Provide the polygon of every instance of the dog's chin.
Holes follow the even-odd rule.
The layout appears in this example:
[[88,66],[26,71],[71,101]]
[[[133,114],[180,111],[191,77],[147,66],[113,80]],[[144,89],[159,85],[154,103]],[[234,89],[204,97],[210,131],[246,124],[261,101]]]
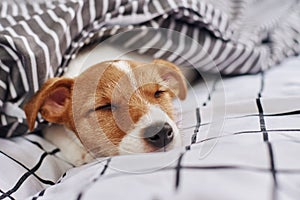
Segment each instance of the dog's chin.
[[121,142],[118,148],[119,152],[119,155],[123,155],[138,154],[143,153],[160,152],[164,152],[169,151],[176,148],[180,148],[182,145],[182,143],[180,137],[175,137],[173,141],[164,147],[158,148],[146,143],[144,140],[136,141],[129,140],[128,142],[125,138],[122,142]]
[[94,149],[94,151],[89,151],[89,155],[93,158],[112,157],[110,156],[126,155],[139,154],[148,153],[161,152],[165,152],[170,151],[174,149],[179,148],[182,146],[180,141],[174,141],[164,147],[158,148],[147,144],[142,146],[137,145],[131,146],[133,145],[128,145],[120,147],[121,146],[117,147],[117,150],[110,151],[106,151],[104,152],[102,148],[101,151],[98,151]]

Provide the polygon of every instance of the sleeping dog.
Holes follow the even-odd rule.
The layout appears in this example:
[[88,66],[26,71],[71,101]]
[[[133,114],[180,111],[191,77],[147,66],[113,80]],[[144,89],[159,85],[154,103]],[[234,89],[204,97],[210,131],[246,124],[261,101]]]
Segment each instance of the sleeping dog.
[[79,165],[92,160],[96,157],[100,157],[136,153],[159,151],[164,151],[181,146],[181,139],[178,128],[174,120],[173,99],[177,97],[182,100],[186,98],[187,88],[183,75],[178,67],[171,63],[163,60],[155,60],[151,63],[144,63],[127,60],[114,60],[100,63],[91,67],[74,79],[62,77],[49,79],[43,86],[29,101],[24,108],[30,130],[33,130],[36,118],[39,112],[47,122],[63,125],[67,128],[52,129],[44,132],[45,137],[61,149],[63,155],[74,165]]

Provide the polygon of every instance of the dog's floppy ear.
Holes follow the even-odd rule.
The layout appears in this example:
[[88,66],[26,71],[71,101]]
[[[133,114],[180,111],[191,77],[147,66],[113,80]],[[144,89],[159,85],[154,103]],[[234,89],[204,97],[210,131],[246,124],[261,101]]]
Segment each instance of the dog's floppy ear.
[[35,121],[39,111],[45,120],[50,122],[57,123],[64,123],[64,116],[67,114],[66,111],[70,103],[71,94],[71,90],[74,83],[74,80],[70,78],[52,78],[47,81],[37,93],[25,104],[24,109],[26,116],[28,124],[29,130],[33,130]]
[[157,64],[163,67],[159,67],[159,72],[163,80],[167,81],[170,84],[168,85],[174,94],[179,97],[179,99],[183,100],[186,98],[187,92],[187,87],[184,76],[183,75],[180,69],[174,64],[170,62],[160,59],[156,59],[152,62],[155,64]]

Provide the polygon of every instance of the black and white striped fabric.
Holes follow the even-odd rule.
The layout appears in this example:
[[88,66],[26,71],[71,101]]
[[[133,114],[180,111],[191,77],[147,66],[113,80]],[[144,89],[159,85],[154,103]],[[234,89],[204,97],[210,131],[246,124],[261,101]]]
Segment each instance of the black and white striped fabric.
[[[299,198],[300,163],[298,157],[300,149],[300,126],[299,119],[300,103],[300,78],[300,56],[285,62],[280,66],[256,75],[249,75],[225,79],[221,80],[214,76],[208,79],[206,83],[200,82],[189,91],[187,100],[182,104],[182,117],[181,133],[185,135],[187,147],[168,152],[102,158],[95,162],[75,168],[67,163],[60,157],[58,149],[41,138],[33,134],[9,139],[0,139],[0,199],[70,199],[79,200],[100,198],[105,199],[156,199],[160,200],[169,199],[234,199],[293,200]],[[197,139],[194,144],[189,145],[190,136],[197,132]],[[217,114],[223,113],[226,109],[224,119],[208,117]],[[209,129],[221,133],[217,135],[209,135]],[[225,94],[225,104],[217,100]],[[195,97],[201,110],[196,109]],[[222,125],[220,130],[218,124]]]
[[[163,58],[181,65],[188,65],[178,55],[184,55],[192,65],[203,71],[215,72],[218,68],[222,73],[231,75],[235,74],[256,73],[272,66],[287,57],[299,53],[300,30],[299,17],[300,4],[298,0],[266,0],[262,1],[252,0],[147,0],[42,0],[35,1],[27,0],[1,0],[0,11],[0,137],[8,137],[23,134],[27,132],[24,112],[22,108],[24,104],[40,87],[49,77],[62,75],[67,68],[69,61],[74,58],[83,46],[92,42],[101,40],[115,34],[129,30],[148,27],[169,29],[178,31],[192,38],[200,44],[202,48],[184,42],[184,40],[174,40],[170,37],[166,39],[151,35],[149,40],[139,40],[144,37],[148,38],[147,33],[131,40],[131,46],[136,42],[145,41],[145,46],[160,45],[160,49],[149,51],[140,50],[139,53],[148,53],[155,57]],[[161,49],[171,50],[171,53]]]

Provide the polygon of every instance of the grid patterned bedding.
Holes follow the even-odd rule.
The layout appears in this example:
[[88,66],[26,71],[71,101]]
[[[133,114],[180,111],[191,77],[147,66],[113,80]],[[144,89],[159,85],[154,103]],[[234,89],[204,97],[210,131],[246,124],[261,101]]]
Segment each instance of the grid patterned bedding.
[[[75,168],[64,162],[55,147],[37,136],[33,135],[11,139],[0,139],[0,178],[0,198],[15,199],[81,199],[153,199],[157,200],[170,199],[259,199],[282,200],[299,198],[300,170],[300,163],[298,157],[300,149],[300,125],[299,121],[300,101],[300,57],[285,61],[282,65],[258,74],[229,78],[219,79],[213,76],[206,83],[200,82],[190,89],[188,99],[182,105],[182,111],[181,132],[184,136],[187,146],[170,152],[123,156],[100,159],[92,163]],[[198,134],[192,146],[188,144],[194,133]],[[225,102],[217,101],[224,96]]]

